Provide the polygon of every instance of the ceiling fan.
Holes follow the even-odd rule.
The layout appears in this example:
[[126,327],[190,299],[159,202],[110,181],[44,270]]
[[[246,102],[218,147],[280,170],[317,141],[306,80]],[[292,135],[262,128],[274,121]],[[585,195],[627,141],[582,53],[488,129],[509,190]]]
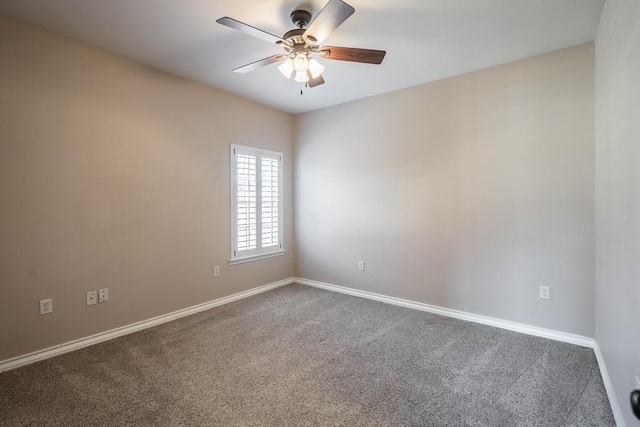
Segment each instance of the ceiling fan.
[[216,22],[282,47],[285,52],[256,61],[233,70],[239,73],[246,73],[277,62],[283,62],[278,67],[281,73],[289,80],[293,74],[295,81],[302,83],[309,87],[314,87],[325,83],[322,74],[325,67],[316,60],[315,56],[326,59],[356,62],[371,64],[380,64],[385,56],[386,51],[356,48],[331,46],[319,46],[326,38],[355,12],[354,8],[341,0],[330,0],[312,22],[312,14],[305,10],[296,10],[291,13],[290,17],[296,28],[287,32],[281,37],[269,33],[249,25],[228,17],[219,18]]

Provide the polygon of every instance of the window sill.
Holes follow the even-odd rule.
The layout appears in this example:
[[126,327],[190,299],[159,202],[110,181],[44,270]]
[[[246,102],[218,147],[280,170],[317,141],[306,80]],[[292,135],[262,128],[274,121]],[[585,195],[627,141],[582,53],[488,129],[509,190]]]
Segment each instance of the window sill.
[[286,251],[284,250],[278,250],[280,251],[256,255],[240,258],[229,260],[229,265],[233,265],[251,262],[274,257],[283,256]]

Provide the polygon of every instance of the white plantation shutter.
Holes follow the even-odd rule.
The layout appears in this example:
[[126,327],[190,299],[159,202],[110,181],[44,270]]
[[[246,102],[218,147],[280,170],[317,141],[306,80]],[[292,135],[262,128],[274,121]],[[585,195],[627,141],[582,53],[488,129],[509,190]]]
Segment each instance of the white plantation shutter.
[[232,216],[232,238],[231,263],[248,261],[276,255],[280,255],[284,252],[282,246],[282,154],[276,152],[235,145],[231,145]]
[[262,212],[261,218],[262,232],[262,247],[268,247],[279,245],[278,227],[279,217],[279,158],[275,157],[263,157],[261,174],[262,180],[261,192]]
[[257,244],[257,202],[256,157],[248,155],[236,155],[237,175],[237,228],[238,250],[255,249]]

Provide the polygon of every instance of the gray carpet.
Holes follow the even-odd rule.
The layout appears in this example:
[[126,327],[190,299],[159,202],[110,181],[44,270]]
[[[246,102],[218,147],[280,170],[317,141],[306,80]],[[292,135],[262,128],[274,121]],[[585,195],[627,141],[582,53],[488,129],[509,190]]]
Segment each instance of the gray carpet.
[[290,285],[273,291],[22,368],[0,374],[0,426],[27,425],[87,426],[92,425],[296,426],[315,425],[372,426],[610,426],[614,423],[593,350],[571,345],[299,285]]

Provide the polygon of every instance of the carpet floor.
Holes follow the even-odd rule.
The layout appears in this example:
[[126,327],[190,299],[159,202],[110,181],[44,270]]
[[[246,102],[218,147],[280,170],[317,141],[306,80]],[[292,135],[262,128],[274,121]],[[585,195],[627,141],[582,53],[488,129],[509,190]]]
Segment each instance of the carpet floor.
[[318,426],[615,426],[594,353],[590,349],[300,285],[290,285],[269,292],[44,361],[0,374],[0,426],[44,425],[77,426],[101,425],[162,426]]

